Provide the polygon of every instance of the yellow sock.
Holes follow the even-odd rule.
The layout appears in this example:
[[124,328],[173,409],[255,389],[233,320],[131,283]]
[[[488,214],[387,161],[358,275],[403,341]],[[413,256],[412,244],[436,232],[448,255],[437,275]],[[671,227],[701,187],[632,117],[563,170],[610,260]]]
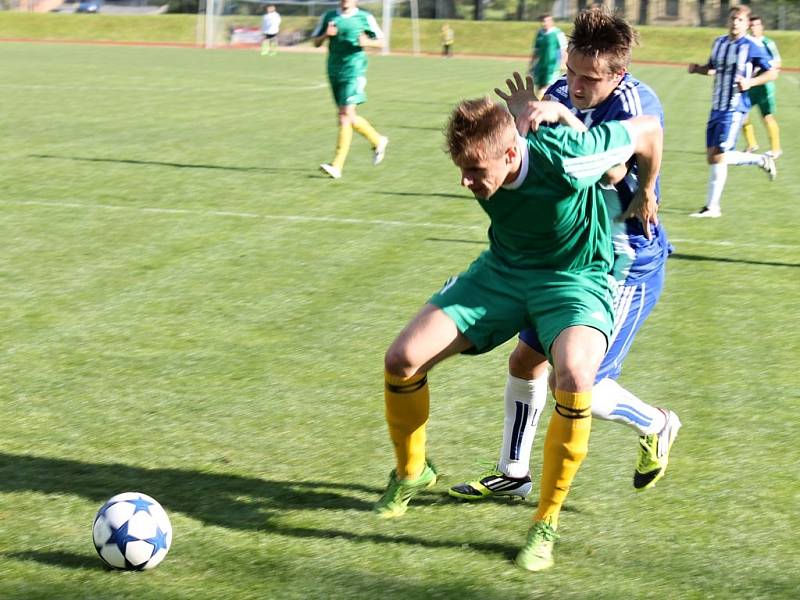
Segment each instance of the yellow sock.
[[380,140],[380,135],[367,120],[360,116],[356,116],[353,122],[353,129],[367,139],[373,147],[377,146]]
[[429,391],[426,374],[419,374],[408,378],[400,377],[385,372],[385,413],[390,436],[394,446],[397,463],[396,469],[398,479],[416,479],[422,472],[425,465],[426,425],[429,413]]
[[743,124],[742,129],[746,141],[747,149],[756,148],[758,145],[756,140],[754,127],[751,121],[749,119]]
[[341,171],[343,169],[345,161],[351,145],[353,127],[349,124],[347,125],[340,125],[337,141],[336,153],[331,165]]
[[765,125],[767,129],[770,142],[770,146],[773,153],[778,153],[781,151],[779,127],[776,120],[774,118],[765,119]]
[[551,418],[545,442],[540,498],[534,521],[546,520],[556,529],[561,507],[568,493],[571,484],[588,450],[588,444],[591,426],[591,391],[575,393],[555,390],[556,408]]

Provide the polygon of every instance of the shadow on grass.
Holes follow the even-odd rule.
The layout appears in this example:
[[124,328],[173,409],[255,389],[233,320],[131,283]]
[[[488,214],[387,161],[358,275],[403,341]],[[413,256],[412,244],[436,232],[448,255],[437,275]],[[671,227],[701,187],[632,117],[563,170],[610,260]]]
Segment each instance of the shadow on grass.
[[185,169],[205,169],[222,170],[240,172],[304,172],[309,169],[302,168],[241,167],[206,164],[191,164],[159,161],[87,157],[48,155],[29,155],[28,158],[48,159],[67,160],[85,162],[112,163],[151,166],[158,166]]
[[25,561],[31,561],[65,568],[78,569],[86,569],[97,570],[100,564],[96,555],[78,554],[54,551],[29,551],[25,552],[8,553],[0,555],[11,559]]
[[[148,469],[119,464],[101,464],[5,453],[0,452],[0,492],[29,491],[52,494],[71,494],[95,501],[98,507],[111,496],[124,491],[141,491],[158,499],[168,511],[177,511],[208,524],[243,530],[253,530],[297,537],[342,538],[393,543],[404,543],[434,547],[462,547],[461,542],[379,534],[363,534],[352,532],[287,527],[275,522],[274,517],[284,510],[353,510],[371,513],[373,503],[384,489],[350,482],[304,481],[286,481],[263,479],[226,474],[163,468]],[[28,553],[27,558],[67,566],[83,567],[82,558],[56,553]],[[414,501],[415,508],[442,503],[447,495],[443,492],[422,492]],[[503,554],[510,549],[500,545],[480,543],[469,546]],[[383,522],[370,514],[368,518]]]
[[714,262],[763,266],[785,267],[798,268],[800,264],[796,263],[788,263],[772,261],[759,261],[744,259],[739,259],[686,254],[677,252],[670,255],[670,260],[680,260],[702,262]]

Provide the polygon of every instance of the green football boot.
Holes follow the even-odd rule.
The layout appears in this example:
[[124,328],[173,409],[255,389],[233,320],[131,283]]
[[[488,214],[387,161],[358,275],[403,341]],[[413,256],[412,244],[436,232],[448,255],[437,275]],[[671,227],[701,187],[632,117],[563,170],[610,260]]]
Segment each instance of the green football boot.
[[676,438],[681,425],[679,418],[674,412],[666,410],[666,423],[660,432],[639,437],[640,443],[639,456],[634,475],[633,484],[636,491],[642,491],[653,487],[664,476],[668,465],[670,450]]
[[516,558],[515,563],[522,568],[534,572],[542,571],[550,568],[554,565],[553,552],[553,546],[555,541],[559,536],[547,521],[535,521],[529,530],[525,546],[521,549]]
[[386,490],[374,506],[374,510],[381,518],[394,518],[402,516],[406,511],[410,500],[420,492],[433,486],[437,480],[437,472],[430,461],[426,461],[425,467],[419,477],[413,480],[397,479],[396,470],[392,470]]

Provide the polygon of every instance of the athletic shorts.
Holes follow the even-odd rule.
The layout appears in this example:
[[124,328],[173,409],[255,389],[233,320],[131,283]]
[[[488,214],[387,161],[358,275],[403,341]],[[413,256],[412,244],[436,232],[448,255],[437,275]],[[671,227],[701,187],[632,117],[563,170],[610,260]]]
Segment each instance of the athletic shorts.
[[270,40],[276,37],[277,37],[278,34],[276,33],[272,34],[268,33],[264,33],[261,35],[263,35],[265,39]]
[[[623,364],[638,331],[658,301],[663,289],[666,270],[663,266],[644,281],[634,285],[622,285],[617,289],[613,306],[615,316],[613,332],[610,337],[609,348],[599,368],[595,382],[600,382],[603,378],[617,379],[621,372]],[[542,345],[539,341],[536,330],[532,328],[521,332],[519,338],[539,353],[544,354]]]
[[724,152],[735,149],[737,139],[745,114],[737,111],[712,111],[707,124],[706,139],[706,148],[718,147]]
[[365,89],[367,81],[365,76],[341,76],[329,75],[329,80],[332,92],[337,106],[357,105],[366,102],[366,96]]
[[775,87],[772,81],[767,84],[750,88],[748,92],[753,107],[757,105],[763,117],[769,115],[776,113],[776,108]]
[[558,335],[567,327],[582,325],[599,329],[609,340],[613,326],[610,283],[605,272],[588,270],[578,273],[560,271],[520,269],[511,268],[497,260],[491,251],[485,251],[461,274],[448,280],[440,291],[433,295],[429,301],[443,310],[455,323],[459,331],[474,344],[465,354],[479,354],[489,351],[510,339],[523,329],[535,326],[544,345],[546,357],[550,358],[550,347]]

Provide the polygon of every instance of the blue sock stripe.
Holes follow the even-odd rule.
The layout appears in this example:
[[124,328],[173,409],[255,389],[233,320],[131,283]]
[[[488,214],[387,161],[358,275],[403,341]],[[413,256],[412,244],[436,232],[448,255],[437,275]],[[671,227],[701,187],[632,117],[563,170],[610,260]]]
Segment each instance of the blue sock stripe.
[[632,422],[644,427],[649,427],[652,422],[652,418],[649,418],[627,405],[619,404],[609,415],[617,415],[626,418]]

